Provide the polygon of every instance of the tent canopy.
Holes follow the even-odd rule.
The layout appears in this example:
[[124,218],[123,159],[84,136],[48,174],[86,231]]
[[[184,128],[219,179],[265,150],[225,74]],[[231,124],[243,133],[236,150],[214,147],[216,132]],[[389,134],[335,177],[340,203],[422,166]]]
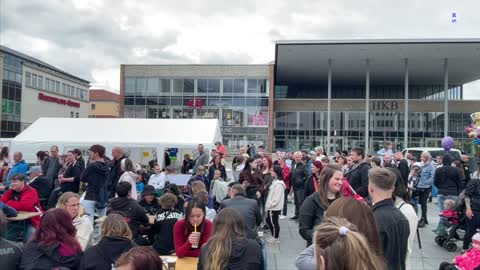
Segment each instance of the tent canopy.
[[143,148],[147,147],[156,148],[160,150],[166,147],[185,148],[194,148],[199,144],[203,144],[206,148],[213,149],[215,142],[222,140],[218,119],[144,119],[104,118],[100,119],[92,118],[40,118],[11,141],[11,149],[15,151],[28,152],[42,150],[48,150],[51,145],[58,145],[61,151],[66,147],[88,147],[94,144],[100,144],[109,149],[118,146],[129,148]]

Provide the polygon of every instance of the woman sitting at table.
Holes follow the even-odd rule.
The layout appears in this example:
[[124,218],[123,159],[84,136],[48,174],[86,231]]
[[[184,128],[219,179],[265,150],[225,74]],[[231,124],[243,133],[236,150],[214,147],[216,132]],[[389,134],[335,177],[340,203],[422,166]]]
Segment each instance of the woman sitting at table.
[[80,264],[79,270],[108,270],[112,269],[112,264],[119,258],[121,254],[128,251],[137,245],[132,242],[132,233],[127,223],[125,222],[124,217],[118,214],[110,214],[105,219],[102,225],[102,238],[98,244],[87,248],[84,254]]
[[76,229],[76,238],[80,244],[83,251],[90,245],[92,241],[93,231],[93,226],[90,222],[89,216],[81,214],[80,201],[80,197],[76,194],[72,192],[66,192],[61,195],[59,199],[56,207],[59,208],[64,209],[70,214],[73,224]]
[[210,239],[201,249],[201,254],[198,263],[198,270],[234,269],[257,270],[264,269],[262,252],[260,244],[254,240],[246,238],[244,232],[244,224],[243,219],[238,210],[231,208],[223,208],[218,214],[215,220],[214,226],[215,230]]
[[159,270],[163,269],[163,264],[162,260],[158,255],[152,248],[148,247],[135,247],[127,252],[122,254],[120,258],[116,262],[117,270]]
[[81,247],[75,236],[76,231],[71,221],[71,218],[67,210],[55,208],[48,211],[43,215],[39,227],[35,233],[33,238],[26,246],[22,258],[20,269],[28,270],[33,269],[52,269],[57,267],[61,267],[71,269],[77,269],[81,259],[82,251]]
[[179,257],[199,257],[201,246],[207,242],[213,229],[213,224],[205,218],[206,214],[206,206],[203,202],[193,199],[187,204],[186,210],[185,219],[178,220],[174,227],[174,242],[176,255]]

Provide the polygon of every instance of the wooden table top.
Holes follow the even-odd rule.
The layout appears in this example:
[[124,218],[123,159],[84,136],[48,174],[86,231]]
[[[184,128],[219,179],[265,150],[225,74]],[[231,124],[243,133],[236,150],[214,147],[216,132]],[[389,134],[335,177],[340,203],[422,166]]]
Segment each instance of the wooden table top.
[[10,217],[6,219],[9,221],[20,221],[27,220],[33,217],[41,215],[41,213],[37,212],[26,212],[20,211],[22,212],[17,212],[17,216],[15,217]]
[[176,258],[177,260],[176,264],[176,268],[175,270],[197,270],[198,258],[194,257],[187,257],[179,258],[175,256],[160,256],[162,259],[164,264],[167,265],[167,259],[170,258]]

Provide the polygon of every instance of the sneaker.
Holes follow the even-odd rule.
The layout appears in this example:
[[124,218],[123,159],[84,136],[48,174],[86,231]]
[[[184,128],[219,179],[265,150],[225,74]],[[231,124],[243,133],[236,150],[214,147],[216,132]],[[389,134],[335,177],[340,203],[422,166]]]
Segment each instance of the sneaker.
[[281,220],[285,219],[288,217],[284,215],[280,215],[279,218]]
[[262,229],[265,230],[269,230],[269,229],[268,225],[264,224],[266,225],[263,225]]
[[297,220],[300,218],[298,216],[294,216],[289,219],[293,220]]
[[259,237],[263,237],[264,236],[264,232],[262,231],[258,231],[258,235]]
[[272,244],[279,244],[280,242],[278,238],[269,238],[271,239],[267,239],[266,242]]

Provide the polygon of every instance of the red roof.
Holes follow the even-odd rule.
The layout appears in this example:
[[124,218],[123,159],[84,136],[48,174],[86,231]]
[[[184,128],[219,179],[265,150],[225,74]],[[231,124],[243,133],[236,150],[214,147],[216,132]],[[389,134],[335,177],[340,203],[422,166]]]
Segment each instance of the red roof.
[[111,101],[119,103],[120,101],[120,97],[119,95],[112,92],[100,89],[95,89],[93,90],[89,90],[89,100],[92,101]]

